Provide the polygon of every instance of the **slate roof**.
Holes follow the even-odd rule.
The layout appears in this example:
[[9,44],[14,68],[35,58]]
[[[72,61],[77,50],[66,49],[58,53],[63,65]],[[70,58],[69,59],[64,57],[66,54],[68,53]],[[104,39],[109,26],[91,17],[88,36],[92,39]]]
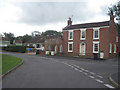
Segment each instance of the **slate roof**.
[[20,40],[15,40],[15,43],[22,43],[22,41]]
[[102,22],[98,22],[90,23],[78,24],[67,26],[64,28],[62,29],[65,30],[78,29],[83,28],[87,28],[98,27],[105,26],[109,26],[109,22],[111,21],[106,21]]
[[46,38],[47,39],[59,38],[57,37],[62,38],[59,36],[38,36],[34,37],[25,43],[44,43]]
[[34,37],[25,43],[44,43],[44,37],[39,36],[35,36],[37,37]]

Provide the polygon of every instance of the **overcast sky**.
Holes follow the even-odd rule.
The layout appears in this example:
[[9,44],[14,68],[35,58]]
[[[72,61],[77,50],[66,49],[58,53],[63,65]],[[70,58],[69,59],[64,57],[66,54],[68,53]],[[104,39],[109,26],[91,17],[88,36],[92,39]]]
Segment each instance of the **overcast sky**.
[[73,24],[85,23],[94,22],[105,21],[109,20],[109,16],[107,15],[108,9],[108,7],[117,3],[119,1],[117,0],[65,0],[67,1],[61,0],[49,0],[49,3],[48,0],[0,0],[0,33],[7,32],[11,32],[15,34],[15,36],[19,36],[23,35],[28,34],[30,35],[32,31],[38,31],[43,32],[47,30],[53,30],[62,31],[62,27],[63,28],[67,25],[67,21],[68,17],[72,17]]

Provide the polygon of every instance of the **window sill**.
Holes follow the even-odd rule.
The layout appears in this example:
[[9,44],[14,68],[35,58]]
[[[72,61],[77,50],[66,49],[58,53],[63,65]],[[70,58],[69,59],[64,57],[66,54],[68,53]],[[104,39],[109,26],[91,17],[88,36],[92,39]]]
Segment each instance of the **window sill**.
[[74,52],[72,51],[67,51],[70,52]]
[[72,39],[67,39],[70,40],[74,40]]
[[98,40],[100,38],[93,38],[94,40]]
[[85,40],[85,38],[81,38],[80,40]]
[[92,53],[100,53],[98,52],[92,51],[94,52]]

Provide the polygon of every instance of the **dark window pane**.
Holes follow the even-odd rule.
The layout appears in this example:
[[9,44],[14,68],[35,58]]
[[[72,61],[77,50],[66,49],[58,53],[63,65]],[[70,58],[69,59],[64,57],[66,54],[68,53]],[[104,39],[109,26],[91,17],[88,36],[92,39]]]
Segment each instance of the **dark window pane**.
[[70,34],[70,38],[71,40],[73,36],[71,35],[73,35],[71,31]]
[[95,38],[98,38],[98,31],[95,31]]
[[82,31],[82,38],[85,38],[85,31]]
[[71,52],[72,48],[72,44],[69,44],[69,49]]
[[98,44],[94,44],[94,51],[98,51]]
[[40,46],[41,45],[37,44],[37,48],[40,48]]

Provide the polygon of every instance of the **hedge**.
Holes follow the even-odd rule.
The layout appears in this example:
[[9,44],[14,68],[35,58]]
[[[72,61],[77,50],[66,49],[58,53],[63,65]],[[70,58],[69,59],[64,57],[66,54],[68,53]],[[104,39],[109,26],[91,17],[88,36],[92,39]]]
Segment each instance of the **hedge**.
[[26,48],[28,47],[24,46],[6,46],[8,47],[4,47],[1,49],[8,51],[14,52],[18,52],[25,53],[26,52]]

